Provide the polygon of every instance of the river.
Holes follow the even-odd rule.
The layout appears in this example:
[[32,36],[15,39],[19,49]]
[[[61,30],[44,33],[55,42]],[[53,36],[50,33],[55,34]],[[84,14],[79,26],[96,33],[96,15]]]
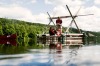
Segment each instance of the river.
[[[55,51],[57,50],[51,49],[51,50],[47,48],[43,49],[29,49],[22,51],[24,52],[14,53],[15,52],[7,54],[6,53],[2,54],[4,53],[0,53],[0,66],[100,66],[100,45],[92,45],[90,46],[85,46],[78,48],[74,48],[70,49],[66,47],[63,48],[61,52]],[[9,52],[10,52],[9,48],[8,51]],[[18,50],[17,48],[16,50]]]

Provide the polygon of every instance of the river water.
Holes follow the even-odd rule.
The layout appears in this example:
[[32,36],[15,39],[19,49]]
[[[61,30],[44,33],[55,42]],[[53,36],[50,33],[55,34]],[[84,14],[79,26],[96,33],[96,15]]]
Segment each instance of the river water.
[[[22,52],[16,53],[12,53],[6,54],[0,53],[0,66],[100,66],[100,47],[99,45],[96,45],[92,46],[84,46],[79,48],[75,48],[69,49],[68,47],[64,47],[61,52],[56,51],[55,49],[51,49],[51,50],[47,48],[43,49],[27,49],[27,52],[26,49],[24,53],[24,51]],[[8,50],[9,52],[11,51],[9,50]]]

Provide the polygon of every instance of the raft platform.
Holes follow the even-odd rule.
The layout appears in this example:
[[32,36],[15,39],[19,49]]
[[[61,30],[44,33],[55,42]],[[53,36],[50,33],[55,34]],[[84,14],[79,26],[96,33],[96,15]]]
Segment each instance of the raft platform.
[[67,46],[74,45],[78,45],[82,46],[83,45],[85,41],[84,40],[84,34],[82,33],[69,33],[67,34],[61,34],[61,36],[57,36],[57,35],[50,36],[49,34],[45,34],[41,35],[38,34],[38,38],[37,39],[40,44],[48,44],[46,45],[51,44],[57,44],[59,42],[63,45],[69,45]]

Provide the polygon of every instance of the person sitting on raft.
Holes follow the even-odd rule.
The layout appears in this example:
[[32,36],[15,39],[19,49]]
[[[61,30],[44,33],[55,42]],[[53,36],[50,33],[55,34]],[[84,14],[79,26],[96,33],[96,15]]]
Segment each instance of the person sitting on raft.
[[53,27],[50,27],[49,32],[50,36],[53,35],[57,34],[56,33],[56,32]]

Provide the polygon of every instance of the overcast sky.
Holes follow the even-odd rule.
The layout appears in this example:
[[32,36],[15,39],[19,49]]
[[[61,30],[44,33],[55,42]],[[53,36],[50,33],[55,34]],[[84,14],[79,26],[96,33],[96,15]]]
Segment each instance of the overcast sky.
[[[49,21],[47,13],[48,11],[50,14],[50,15],[55,17],[58,16],[67,16],[67,15],[69,16],[70,15],[66,7],[66,5],[68,5],[73,15],[80,15],[93,14],[95,15],[85,16],[80,16],[75,19],[80,29],[91,31],[100,31],[100,22],[99,24],[100,20],[100,1],[98,0],[0,0],[0,17],[15,19],[22,20],[34,23],[38,23],[47,24],[49,23]],[[67,27],[71,21],[73,19],[69,18],[66,18],[68,19],[62,19],[63,21],[63,26],[66,26]],[[73,26],[72,24],[73,28],[75,26],[73,22]],[[80,10],[78,13],[79,8]],[[55,20],[54,21],[55,23]]]

